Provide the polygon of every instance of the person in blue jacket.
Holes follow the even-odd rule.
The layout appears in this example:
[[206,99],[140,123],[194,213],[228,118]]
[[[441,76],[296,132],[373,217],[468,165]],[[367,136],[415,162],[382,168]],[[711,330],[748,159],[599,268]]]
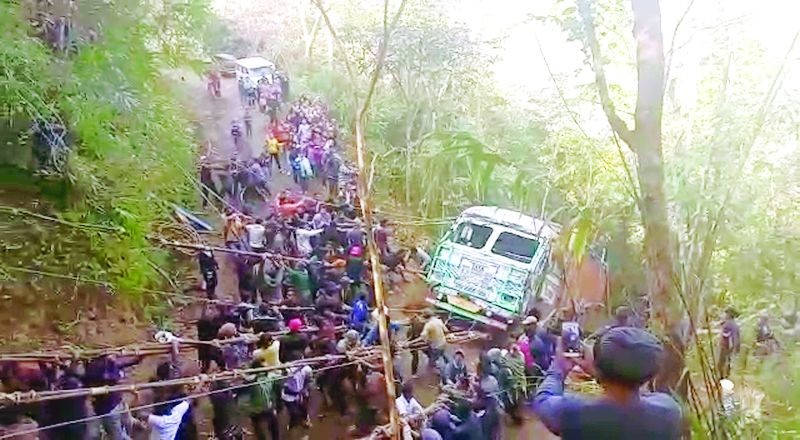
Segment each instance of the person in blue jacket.
[[362,293],[353,305],[350,315],[350,328],[358,331],[361,335],[365,334],[367,330],[367,326],[370,316],[369,308],[366,296]]
[[556,356],[534,398],[533,407],[536,414],[549,430],[565,440],[641,440],[671,440],[680,438],[683,430],[683,419],[680,406],[671,396],[663,393],[645,393],[639,389],[656,374],[661,363],[663,348],[660,342],[646,330],[630,327],[617,327],[609,330],[596,342],[591,353],[585,353],[585,370],[590,370],[603,388],[603,395],[596,399],[586,399],[576,396],[564,394],[564,379],[574,365],[573,361],[564,357],[560,342]]

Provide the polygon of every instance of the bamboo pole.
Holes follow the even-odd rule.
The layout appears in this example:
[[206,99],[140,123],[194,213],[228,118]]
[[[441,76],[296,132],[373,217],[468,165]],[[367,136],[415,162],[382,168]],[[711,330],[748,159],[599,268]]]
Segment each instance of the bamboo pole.
[[[337,367],[343,367],[353,363],[365,363],[370,366],[368,360],[381,358],[383,349],[382,345],[381,346],[359,347],[341,355],[324,355],[280,364],[275,366],[240,369],[209,374],[204,374],[174,379],[136,384],[125,384],[109,386],[37,392],[33,391],[5,393],[0,393],[0,406],[49,401],[70,398],[103,395],[116,392],[128,392],[135,393],[146,389],[150,389],[184,385],[199,385],[220,380],[228,380],[242,378],[246,375],[279,370],[298,366],[313,365],[335,361],[343,362]],[[471,331],[464,331],[447,334],[448,343],[461,344],[476,340],[488,338],[487,334]],[[400,345],[403,351],[414,351],[426,349],[427,345],[418,338]],[[234,337],[224,341],[235,341]],[[386,429],[385,425],[376,429]],[[159,344],[168,345],[172,348],[172,344]]]
[[[155,343],[134,344],[116,347],[92,349],[82,349],[75,347],[69,347],[59,350],[44,352],[12,353],[0,354],[0,362],[22,362],[29,361],[33,362],[42,361],[57,362],[70,359],[93,359],[105,355],[115,355],[124,357],[133,356],[151,356],[169,354],[172,347],[172,343]],[[190,339],[180,339],[180,351],[190,351],[204,346],[221,347],[240,342],[251,344],[256,343],[263,334],[275,337],[289,334],[288,330],[268,332],[253,334],[246,333],[234,338],[220,339],[205,341]],[[303,333],[313,333],[320,330],[316,327],[308,326],[299,330]],[[337,326],[334,330],[338,333],[345,331],[347,327]]]
[[[40,392],[31,391],[23,392],[0,393],[0,404],[13,405],[64,399],[69,398],[105,395],[118,392],[128,392],[135,393],[147,389],[151,389],[185,385],[200,385],[211,382],[222,380],[238,379],[248,375],[285,369],[298,366],[313,365],[335,361],[348,361],[351,357],[350,353],[341,355],[329,355],[314,357],[267,367],[240,369],[173,379],[135,384],[125,384],[110,386],[83,388],[71,390],[44,391]],[[360,358],[356,354],[354,358]],[[364,359],[354,359],[359,361]]]
[[159,242],[163,245],[172,247],[181,248],[193,249],[201,251],[206,250],[211,250],[226,253],[262,258],[269,257],[267,258],[282,259],[292,261],[308,261],[310,259],[294,257],[268,252],[256,252],[233,249],[225,247],[201,245],[192,243],[185,243],[172,241],[161,238],[158,238]]

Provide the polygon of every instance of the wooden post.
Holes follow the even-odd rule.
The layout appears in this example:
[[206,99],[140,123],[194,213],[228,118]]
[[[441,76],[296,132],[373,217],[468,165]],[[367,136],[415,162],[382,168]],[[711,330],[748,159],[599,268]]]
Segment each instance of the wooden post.
[[389,402],[390,430],[390,435],[393,440],[399,440],[401,432],[399,415],[395,404],[396,392],[394,385],[394,378],[393,363],[390,345],[389,330],[387,324],[387,308],[385,304],[385,299],[383,286],[382,267],[380,263],[380,257],[374,240],[372,206],[371,195],[367,183],[367,176],[363,127],[359,117],[355,122],[359,178],[359,183],[358,187],[361,200],[362,214],[366,231],[367,243],[367,249],[372,269],[373,285],[378,313],[378,323],[386,389]]

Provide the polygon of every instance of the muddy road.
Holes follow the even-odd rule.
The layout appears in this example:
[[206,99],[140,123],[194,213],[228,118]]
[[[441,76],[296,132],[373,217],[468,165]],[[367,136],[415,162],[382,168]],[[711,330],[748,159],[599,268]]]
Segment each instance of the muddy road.
[[[244,112],[239,97],[235,79],[222,78],[222,96],[218,98],[212,97],[206,89],[205,83],[199,80],[187,80],[183,85],[195,111],[195,116],[207,147],[205,154],[215,161],[224,162],[232,157],[247,158],[259,155],[262,150],[266,133],[267,117],[253,110],[253,133],[251,137],[244,137],[243,147],[236,149],[229,132],[233,119],[242,119]],[[293,432],[289,438],[334,439],[348,438],[348,428],[354,423],[351,416],[328,415],[321,411],[321,397],[315,393],[311,400],[312,426],[309,430]],[[387,300],[390,308],[418,307],[423,304],[428,291],[427,286],[418,278],[412,276],[413,281],[396,285],[390,292]],[[535,439],[556,439],[526,410],[525,421],[522,426],[505,425],[503,438],[512,439],[530,438]],[[434,402],[437,392],[434,375],[427,373],[426,357],[421,355],[420,376],[414,379],[417,397],[423,405]],[[219,296],[236,299],[238,286],[232,262],[221,263]],[[270,188],[273,193],[285,189],[298,188],[287,174],[274,173]],[[465,350],[473,372],[481,346],[459,347]],[[399,372],[405,378],[411,378],[410,355],[406,353],[400,363]],[[321,186],[315,181],[310,190],[311,195],[321,194]],[[405,319],[402,311],[392,310],[392,319]],[[255,212],[263,212],[263,206]]]

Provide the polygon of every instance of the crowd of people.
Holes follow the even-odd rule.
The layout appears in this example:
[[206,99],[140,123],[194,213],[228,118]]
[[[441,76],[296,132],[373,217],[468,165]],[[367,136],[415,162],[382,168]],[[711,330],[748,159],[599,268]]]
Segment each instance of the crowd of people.
[[[229,133],[234,146],[253,136],[253,107],[258,103],[269,112],[266,135],[255,159],[238,153],[228,162],[218,166],[206,157],[201,160],[200,179],[204,206],[221,209],[224,249],[206,247],[196,254],[206,304],[196,324],[197,340],[210,342],[197,348],[197,369],[210,377],[211,429],[218,440],[243,439],[247,430],[258,439],[281,439],[289,432],[302,432],[312,426],[311,395],[317,391],[322,404],[320,414],[352,415],[352,435],[382,437],[379,425],[387,421],[389,404],[384,367],[381,363],[343,361],[341,356],[380,343],[380,315],[376,306],[371,265],[367,256],[367,239],[372,238],[386,273],[405,279],[405,263],[413,254],[397,247],[389,220],[384,218],[372,229],[365,228],[352,181],[342,178],[344,167],[336,123],[321,100],[302,96],[282,113],[281,104],[288,91],[266,84],[244,100],[243,127],[235,120]],[[463,350],[448,343],[449,325],[432,310],[411,311],[403,322],[387,320],[397,397],[393,405],[402,419],[403,439],[448,440],[501,439],[503,417],[518,425],[523,422],[522,408],[528,404],[548,428],[565,439],[677,439],[683,431],[681,409],[670,395],[639,391],[656,374],[663,348],[627,307],[619,307],[612,323],[591,336],[595,341],[592,351],[567,357],[559,325],[545,322],[535,309],[511,333],[483,347],[474,364]],[[129,412],[122,392],[103,393],[0,408],[0,436],[20,434],[13,438],[82,440],[138,438],[151,430],[159,440],[198,439],[198,400],[183,384],[156,388],[147,409]],[[5,391],[64,390],[113,386],[124,381],[126,371],[141,363],[142,356],[124,358],[111,354],[84,361],[2,363],[0,373]],[[181,339],[163,331],[159,336],[172,345],[170,357],[157,365],[152,381],[167,381],[191,375],[194,360],[181,354]],[[600,400],[584,400],[564,395],[564,379],[575,369],[596,378],[605,391]],[[724,351],[718,367],[727,374],[731,356],[739,349],[739,332],[734,311],[728,311],[720,335]],[[440,395],[435,405],[425,408],[414,395],[422,358],[427,360],[425,375],[434,375]],[[220,292],[223,253],[234,269],[237,292]],[[759,320],[759,343],[775,341],[766,318]],[[214,379],[213,372],[257,370],[234,379]],[[274,185],[280,172],[290,176],[295,187],[279,189]],[[399,349],[410,341],[422,341],[424,349]],[[303,361],[323,357],[328,360],[312,365]],[[253,344],[241,335],[258,335]],[[404,368],[404,358],[410,357],[410,372]],[[36,426],[52,426],[45,431],[36,431]],[[209,88],[217,95],[218,83]]]

